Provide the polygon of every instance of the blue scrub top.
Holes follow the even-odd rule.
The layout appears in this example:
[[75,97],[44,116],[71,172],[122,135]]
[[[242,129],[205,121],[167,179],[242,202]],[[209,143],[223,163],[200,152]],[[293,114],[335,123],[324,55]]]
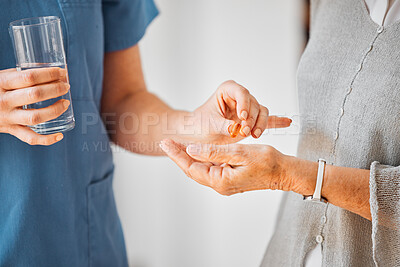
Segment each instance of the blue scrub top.
[[157,10],[152,0],[1,0],[0,4],[0,70],[15,67],[15,61],[7,25],[12,21],[28,17],[47,16],[57,16],[61,18],[71,87],[72,100],[76,121],[75,129],[66,133],[62,141],[50,147],[30,146],[7,134],[0,134],[0,266],[94,266],[127,266],[127,261],[122,230],[115,204],[112,187],[113,171],[113,159],[109,144],[110,141],[100,117],[100,101],[102,93],[103,61],[105,52],[124,49],[135,45],[143,36],[147,26],[157,14]]

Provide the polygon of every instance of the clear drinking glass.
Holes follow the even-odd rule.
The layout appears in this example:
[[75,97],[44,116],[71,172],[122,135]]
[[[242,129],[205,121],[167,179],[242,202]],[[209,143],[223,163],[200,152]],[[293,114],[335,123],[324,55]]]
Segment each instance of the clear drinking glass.
[[[12,22],[9,29],[14,48],[16,63],[16,67],[18,71],[37,68],[58,67],[67,69],[60,18],[53,16],[46,17],[28,18]],[[75,121],[73,111],[70,90],[68,93],[60,97],[28,105],[23,107],[25,109],[37,109],[46,107],[53,104],[61,99],[65,99],[70,101],[70,105],[67,111],[57,118],[37,125],[29,126],[36,132],[40,134],[49,134],[57,132],[64,132],[73,129],[75,125]],[[65,82],[69,82],[68,77]]]

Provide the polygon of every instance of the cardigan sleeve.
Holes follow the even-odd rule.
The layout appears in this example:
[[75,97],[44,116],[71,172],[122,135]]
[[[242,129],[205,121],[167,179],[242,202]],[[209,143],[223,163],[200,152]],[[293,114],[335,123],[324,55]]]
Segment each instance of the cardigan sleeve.
[[370,201],[372,221],[372,233],[373,255],[376,266],[400,266],[400,166],[396,167],[393,166],[383,165],[376,161],[372,163],[370,171]]

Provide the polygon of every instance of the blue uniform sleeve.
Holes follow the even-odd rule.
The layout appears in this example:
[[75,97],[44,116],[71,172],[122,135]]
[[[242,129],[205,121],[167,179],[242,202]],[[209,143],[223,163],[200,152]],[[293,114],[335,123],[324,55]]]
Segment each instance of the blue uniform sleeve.
[[158,11],[153,0],[102,0],[102,7],[104,22],[104,36],[105,52],[108,52],[120,50],[128,48],[137,44],[144,35],[147,27],[158,14]]

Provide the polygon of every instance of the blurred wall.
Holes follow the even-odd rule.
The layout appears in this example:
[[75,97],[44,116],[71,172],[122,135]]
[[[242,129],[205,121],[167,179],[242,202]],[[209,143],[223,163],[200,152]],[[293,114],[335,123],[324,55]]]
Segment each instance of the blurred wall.
[[[156,0],[161,13],[150,27],[141,45],[144,69],[149,90],[156,93],[174,108],[192,110],[205,102],[223,80],[232,79],[243,84],[255,95],[258,100],[270,109],[271,114],[288,115],[295,119],[295,125],[289,129],[270,132],[257,141],[249,139],[245,142],[269,144],[288,154],[295,154],[298,134],[295,80],[296,67],[302,45],[301,30],[301,2],[294,0],[279,1],[272,0]],[[244,267],[258,266],[272,233],[281,196],[280,192],[265,191],[253,192],[228,197],[220,196],[210,189],[198,185],[189,179],[167,158],[155,158],[131,154],[117,149],[115,153],[116,173],[114,184],[116,198],[125,233],[128,255],[132,267]]]

